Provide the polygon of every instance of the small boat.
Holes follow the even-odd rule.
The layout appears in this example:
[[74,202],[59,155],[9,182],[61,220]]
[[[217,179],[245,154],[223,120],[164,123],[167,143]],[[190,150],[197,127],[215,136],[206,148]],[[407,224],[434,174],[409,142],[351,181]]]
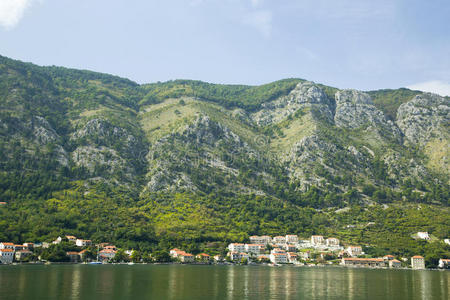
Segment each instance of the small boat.
[[89,262],[89,264],[94,265],[100,265],[103,263],[99,261],[91,261],[93,262]]
[[134,262],[129,262],[128,265],[134,265]]

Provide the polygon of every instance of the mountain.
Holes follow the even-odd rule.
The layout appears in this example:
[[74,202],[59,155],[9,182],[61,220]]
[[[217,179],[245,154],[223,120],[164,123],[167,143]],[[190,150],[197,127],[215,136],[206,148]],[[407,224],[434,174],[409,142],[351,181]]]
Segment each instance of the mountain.
[[[259,86],[221,85],[189,80],[179,80],[141,85],[126,79],[99,73],[55,67],[41,67],[0,56],[0,198],[9,204],[0,210],[0,239],[24,240],[49,238],[65,231],[99,240],[108,239],[132,245],[164,245],[184,243],[241,240],[254,233],[334,233],[351,240],[356,237],[338,231],[345,216],[357,217],[351,207],[373,208],[384,216],[388,211],[381,206],[415,215],[417,202],[428,211],[417,218],[431,222],[429,230],[442,237],[450,234],[448,221],[443,218],[448,212],[449,198],[450,98],[406,89],[372,91],[342,90],[300,79],[287,79]],[[415,230],[422,226],[411,223]]]

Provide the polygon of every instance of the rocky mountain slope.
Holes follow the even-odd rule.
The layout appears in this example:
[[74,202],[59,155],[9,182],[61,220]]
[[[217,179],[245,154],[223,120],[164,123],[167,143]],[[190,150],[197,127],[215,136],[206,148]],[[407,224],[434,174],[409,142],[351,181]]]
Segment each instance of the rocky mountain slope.
[[297,196],[311,188],[336,194],[352,193],[358,200],[371,202],[374,191],[401,191],[409,187],[416,191],[418,197],[430,192],[435,185],[447,186],[449,178],[449,136],[450,102],[448,98],[417,92],[409,98],[394,98],[399,103],[395,119],[388,118],[381,107],[374,102],[370,93],[353,90],[339,90],[302,80],[287,80],[259,87],[213,85],[199,82],[180,81],[140,86],[127,80],[103,74],[52,67],[44,68],[15,61],[2,57],[0,78],[1,88],[1,165],[4,173],[40,173],[42,169],[64,175],[70,180],[99,181],[115,185],[134,186],[139,192],[176,191],[210,192],[220,190],[232,193],[253,193],[285,199],[286,190]]
[[[154,224],[162,216],[177,215],[182,211],[192,217],[212,220],[208,228],[222,228],[220,218],[226,213],[240,222],[256,217],[248,206],[256,200],[268,209],[258,216],[260,224],[247,230],[257,232],[259,227],[276,228],[282,221],[273,218],[295,218],[290,213],[301,208],[338,208],[358,204],[388,203],[397,201],[434,204],[447,206],[449,200],[450,98],[406,89],[364,92],[353,90],[342,90],[299,79],[288,79],[260,86],[220,85],[186,80],[140,85],[126,79],[98,73],[54,67],[44,67],[0,57],[0,199],[18,208],[39,206],[43,213],[56,217],[58,211],[77,205],[70,201],[92,195],[117,208],[135,205],[133,212],[123,213],[139,224],[153,224],[163,233],[171,230]],[[82,226],[72,219],[85,209],[80,207],[61,217],[61,228]],[[190,226],[184,221],[170,219],[169,223]],[[143,208],[142,220],[134,214]],[[233,212],[229,207],[242,207],[241,211]],[[180,202],[179,194],[191,195]],[[177,203],[183,206],[182,210],[175,209]]]

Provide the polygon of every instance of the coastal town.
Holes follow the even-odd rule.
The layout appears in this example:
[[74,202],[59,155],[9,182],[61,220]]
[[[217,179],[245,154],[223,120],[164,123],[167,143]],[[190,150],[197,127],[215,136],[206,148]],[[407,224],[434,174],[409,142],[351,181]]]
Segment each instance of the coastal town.
[[[302,266],[313,266],[336,265],[348,267],[383,268],[397,268],[426,269],[425,257],[418,255],[410,257],[399,257],[389,254],[379,257],[372,257],[363,252],[363,247],[356,245],[341,245],[341,241],[334,237],[325,237],[321,235],[313,235],[307,239],[301,239],[296,235],[274,236],[249,236],[249,243],[230,243],[226,250],[226,255],[202,253],[192,254],[177,248],[172,249],[168,252],[160,251],[159,255],[151,255],[144,257],[136,250],[121,249],[109,243],[94,243],[90,240],[81,239],[70,235],[66,235],[51,242],[14,244],[10,242],[0,242],[0,264],[27,263],[51,263],[52,259],[47,259],[40,254],[43,250],[64,243],[69,244],[73,250],[61,254],[62,258],[58,262],[99,264],[114,263],[124,263],[173,262],[187,264],[265,264],[273,266],[287,265]],[[438,265],[439,269],[450,269],[450,258],[441,258]],[[415,236],[420,239],[429,240],[430,238],[427,232],[418,232]],[[450,245],[450,240],[445,238],[444,243]]]

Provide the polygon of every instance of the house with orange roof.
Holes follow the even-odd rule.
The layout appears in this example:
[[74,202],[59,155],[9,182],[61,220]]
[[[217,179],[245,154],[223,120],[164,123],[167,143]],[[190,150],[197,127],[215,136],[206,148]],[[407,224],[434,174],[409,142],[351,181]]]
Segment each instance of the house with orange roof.
[[288,258],[287,253],[271,253],[269,257],[271,262],[275,264],[286,263],[288,263]]
[[171,249],[169,252],[169,255],[173,258],[178,258],[178,255],[182,253],[184,251],[182,251],[177,248],[173,248],[175,249]]
[[274,243],[272,244],[281,245],[286,243],[286,237],[284,236],[275,236],[272,241]]
[[232,261],[241,261],[243,259],[249,259],[249,255],[247,253],[241,252],[232,251],[227,254],[227,256],[229,256]]
[[323,236],[319,235],[312,235],[311,238],[311,244],[314,245],[324,245],[325,241]]
[[390,269],[391,268],[397,268],[401,267],[401,263],[400,261],[396,259],[393,259],[388,261]]
[[27,249],[28,248],[24,245],[22,245],[16,244],[15,246],[14,244],[14,249],[15,251],[19,251]]
[[197,255],[196,254],[196,259],[203,262],[209,262],[210,260],[210,255],[209,255],[205,253],[201,253]]
[[259,255],[262,247],[263,249],[265,246],[261,244],[245,244],[244,248],[246,253],[252,254]]
[[184,252],[179,253],[178,255],[178,259],[183,263],[187,263],[194,262],[194,255],[193,255],[189,253],[187,253],[183,251]]
[[92,245],[92,241],[90,240],[76,239],[76,246],[81,247],[85,247],[90,246]]
[[298,256],[295,252],[287,252],[287,256],[288,260],[290,263],[294,263],[297,262]]
[[362,249],[362,247],[358,246],[349,246],[346,250],[349,256],[354,257],[358,256],[363,254]]
[[297,244],[299,240],[297,235],[286,235],[285,238],[286,239],[286,243],[293,244]]
[[358,258],[352,257],[350,258],[342,258],[341,265],[348,266],[371,267],[386,267],[386,263],[384,259],[380,258]]
[[76,243],[77,238],[75,236],[67,235],[66,234],[66,238],[67,238],[69,242]]
[[23,261],[26,258],[31,256],[33,253],[32,251],[28,250],[24,249],[26,250],[20,250],[15,252],[15,260],[21,262],[19,261]]
[[425,261],[424,257],[418,255],[411,257],[411,265],[412,269],[425,269]]
[[14,250],[10,248],[2,248],[4,249],[0,249],[0,262],[3,264],[10,264],[13,262],[14,258]]
[[111,249],[104,249],[100,251],[98,256],[100,261],[108,261],[112,260],[115,256],[116,255],[116,251]]
[[0,206],[7,205],[7,202],[0,202]]
[[266,245],[271,243],[272,239],[270,236],[250,236],[249,239],[251,244],[261,244]]
[[439,265],[438,263],[439,268],[444,269],[449,269],[450,267],[450,259],[442,259],[442,257],[439,261]]
[[81,260],[79,253],[74,251],[68,251],[70,252],[66,252],[66,255],[70,258],[70,262],[80,262]]
[[228,247],[229,251],[234,252],[244,252],[245,250],[245,244],[239,243],[232,243],[228,245]]
[[331,237],[325,240],[326,245],[329,247],[337,247],[341,244],[340,243],[339,239]]
[[1,242],[0,245],[0,249],[10,249],[14,250],[14,243],[6,242]]

